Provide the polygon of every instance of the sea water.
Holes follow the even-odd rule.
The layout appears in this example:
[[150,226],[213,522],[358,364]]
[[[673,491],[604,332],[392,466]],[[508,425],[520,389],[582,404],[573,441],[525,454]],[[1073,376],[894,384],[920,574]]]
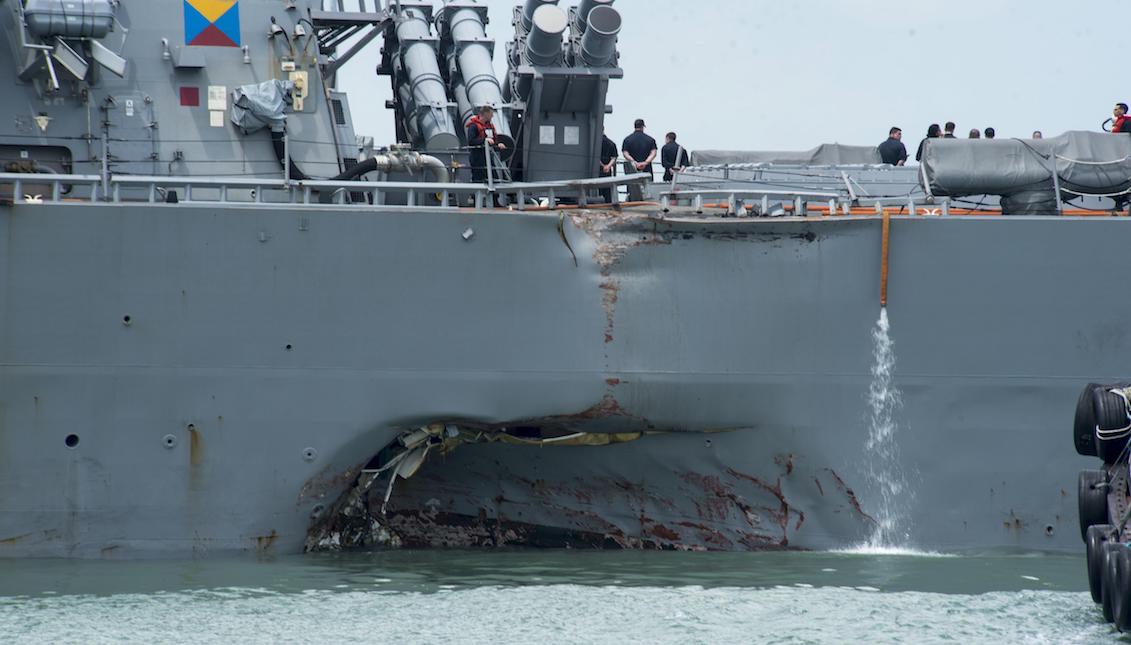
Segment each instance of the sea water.
[[298,556],[264,560],[247,559],[162,562],[0,561],[0,641],[7,643],[741,643],[1102,643],[1116,637],[1088,596],[1082,556],[1016,553],[917,554],[913,553],[705,553],[538,551],[408,551],[373,554]]

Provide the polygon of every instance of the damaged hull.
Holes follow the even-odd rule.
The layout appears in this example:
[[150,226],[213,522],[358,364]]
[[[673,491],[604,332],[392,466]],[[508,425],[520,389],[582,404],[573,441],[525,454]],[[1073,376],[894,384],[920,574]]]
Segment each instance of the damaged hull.
[[[781,220],[683,219],[642,210],[614,216],[598,213],[344,211],[328,206],[290,210],[125,204],[0,208],[4,274],[0,299],[0,556],[99,556],[301,550],[308,529],[357,478],[362,467],[404,430],[423,424],[546,425],[579,432],[645,432],[637,442],[598,447],[467,446],[428,459],[414,477],[398,483],[388,505],[389,521],[407,546],[494,546],[502,544],[683,549],[838,548],[861,542],[874,531],[879,498],[865,449],[873,328],[879,313],[880,221],[871,217]],[[898,218],[892,222],[889,310],[898,361],[900,469],[907,485],[898,510],[914,545],[940,549],[1011,547],[1078,550],[1072,481],[1090,461],[1076,456],[1069,438],[1072,407],[1081,384],[1125,377],[1131,346],[1125,327],[1131,307],[1101,276],[1125,274],[1131,227],[1119,218]]]

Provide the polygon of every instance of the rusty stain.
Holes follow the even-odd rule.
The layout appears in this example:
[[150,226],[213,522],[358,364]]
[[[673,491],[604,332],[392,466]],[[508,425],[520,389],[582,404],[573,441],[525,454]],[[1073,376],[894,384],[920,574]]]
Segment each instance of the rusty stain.
[[602,304],[606,317],[606,326],[604,335],[606,344],[612,343],[615,324],[615,311],[616,305],[619,300],[619,283],[612,278],[608,278],[599,284],[602,291]]
[[858,514],[874,524],[878,524],[876,520],[864,511],[854,491],[846,485],[845,481],[831,468],[823,469],[831,474],[840,489],[844,492],[853,508]]
[[59,539],[60,535],[58,529],[47,529],[42,531],[26,533],[2,539],[0,539],[0,546],[10,546],[18,544],[34,536],[38,533],[43,541],[50,541]]
[[191,466],[199,466],[202,460],[203,446],[203,441],[198,430],[194,424],[188,424],[187,429],[190,435],[190,448],[189,453]]
[[794,532],[799,531],[806,518],[804,511],[798,510],[797,509],[798,519],[794,528]]
[[705,544],[717,550],[733,550],[734,546],[734,542],[728,538],[719,531],[707,526],[687,521],[679,521],[677,525],[695,529],[699,532],[698,538]]
[[261,553],[270,550],[277,540],[279,535],[277,533],[273,528],[267,535],[254,537],[256,545],[256,550]]
[[25,533],[0,540],[0,545],[7,546],[14,545],[19,543],[25,539],[33,535],[33,533]]
[[794,469],[794,455],[791,453],[787,455],[779,455],[774,457],[774,462],[776,465],[785,467],[786,475],[791,475]]
[[324,499],[328,495],[337,495],[356,480],[365,463],[359,463],[343,472],[333,473],[332,467],[328,465],[304,483],[300,490],[296,505],[301,505],[309,501]]
[[607,378],[605,381],[607,385],[611,387],[615,387],[621,384],[621,380],[618,378]]
[[[729,468],[726,470],[731,476],[737,479],[742,479],[752,483],[773,495],[779,501],[779,508],[774,515],[782,530],[783,539],[783,546],[788,544],[787,536],[789,520],[790,508],[782,492],[780,479],[772,486],[761,479],[748,474],[739,472]],[[786,472],[792,471],[792,455],[790,454],[789,465]]]
[[[729,516],[729,505],[737,506],[750,528],[761,527],[761,519],[754,507],[737,494],[717,476],[688,472],[682,475],[683,480],[715,496],[695,503],[702,518],[717,521],[725,521]],[[770,486],[757,478],[728,469],[728,473],[733,477],[744,479],[773,494],[778,501],[779,507],[775,509],[760,507],[774,518],[781,530],[780,538],[766,535],[746,532],[738,540],[752,550],[770,547],[783,548],[788,547],[788,522],[789,508],[780,492],[780,486]]]
[[817,488],[819,492],[822,497],[824,496],[824,492],[823,487],[818,477],[814,476],[813,478]]
[[654,536],[673,544],[679,543],[682,539],[680,534],[662,524],[656,523],[653,522],[647,530]]
[[1011,509],[1009,515],[1009,519],[1003,521],[1003,526],[1008,530],[1019,532],[1024,529],[1025,524],[1021,518],[1015,514],[1015,511]]

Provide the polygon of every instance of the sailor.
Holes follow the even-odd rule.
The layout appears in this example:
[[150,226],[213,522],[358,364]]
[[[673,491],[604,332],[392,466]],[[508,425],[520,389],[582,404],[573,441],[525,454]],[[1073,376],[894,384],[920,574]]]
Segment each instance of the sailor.
[[981,139],[981,131],[976,128],[970,130],[968,137],[970,139]]
[[[611,177],[615,175],[616,160],[618,156],[616,143],[603,133],[602,137],[601,150],[599,159],[600,167],[599,177]],[[600,192],[606,203],[612,203],[612,193],[613,187],[603,188]]]
[[1039,130],[1037,130],[1032,133],[1032,139],[1036,140],[1040,140],[1043,139],[1043,133]]
[[932,138],[942,138],[942,130],[937,123],[929,126],[926,137],[921,142],[917,150],[916,161],[921,161],[927,141]]
[[987,127],[984,131],[984,135],[986,139],[994,139],[996,136],[996,130],[992,127]]
[[[636,119],[634,123],[634,132],[624,139],[622,146],[622,151],[625,161],[626,174],[643,173],[648,175],[649,179],[653,179],[652,163],[657,153],[657,145],[655,139],[645,133],[645,123],[643,119]],[[629,186],[629,201],[643,201],[643,188],[637,184]]]
[[958,138],[955,135],[956,123],[947,121],[944,127],[944,133],[943,138],[952,139]]
[[486,183],[488,175],[487,171],[486,150],[488,146],[500,151],[506,150],[505,144],[496,141],[496,131],[492,121],[495,110],[490,106],[482,106],[479,110],[478,114],[473,116],[468,120],[466,132],[467,141],[470,151],[470,159],[473,183]]
[[1126,103],[1121,103],[1116,104],[1113,110],[1113,117],[1111,131],[1113,133],[1131,133],[1131,117],[1127,116],[1128,111],[1128,107]]
[[900,127],[892,127],[889,131],[889,138],[885,141],[879,144],[878,149],[883,163],[894,166],[902,166],[906,163],[908,156],[905,146],[901,141],[902,131]]
[[666,141],[665,145],[661,150],[661,164],[664,169],[663,181],[668,182],[672,181],[675,173],[681,172],[690,165],[689,158],[686,150],[682,146],[677,143],[677,136],[675,132],[668,132],[665,137]]

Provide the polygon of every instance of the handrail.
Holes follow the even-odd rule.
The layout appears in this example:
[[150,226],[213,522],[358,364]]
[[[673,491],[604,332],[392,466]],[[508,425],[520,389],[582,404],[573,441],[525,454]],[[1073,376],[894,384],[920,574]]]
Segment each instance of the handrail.
[[12,201],[16,203],[37,202],[47,201],[46,197],[37,194],[33,195],[24,193],[24,186],[51,184],[51,201],[57,202],[62,200],[62,196],[65,191],[65,186],[78,185],[90,186],[90,194],[89,201],[98,201],[102,178],[97,175],[82,175],[35,173],[0,173],[0,186],[12,184]]
[[[374,205],[382,205],[381,199],[391,194],[404,196],[407,207],[453,208],[461,205],[451,203],[451,196],[472,196],[476,207],[481,208],[488,203],[492,195],[513,195],[517,196],[516,210],[525,210],[528,198],[545,198],[552,209],[563,198],[575,198],[581,206],[588,205],[590,193],[611,187],[614,204],[618,201],[616,187],[646,183],[648,176],[641,173],[625,176],[540,182],[519,182],[489,185],[483,184],[422,182],[378,182],[323,180],[290,181],[275,178],[117,175],[109,179],[109,195],[99,195],[102,178],[96,175],[67,175],[20,173],[0,173],[0,185],[12,184],[14,203],[53,201],[61,201],[65,185],[90,186],[89,202],[103,200],[115,203],[138,201],[149,203],[163,202],[168,189],[181,189],[185,194],[176,201],[190,203],[279,204],[265,201],[264,193],[269,190],[281,195],[290,203],[306,205],[319,204],[324,193],[331,193],[330,204],[369,207],[368,201],[355,204],[348,201],[348,195],[361,193],[370,196]],[[26,185],[52,185],[51,197],[25,195],[23,189]],[[252,202],[229,199],[229,190],[253,190]],[[128,199],[124,192],[145,191],[140,199]],[[434,195],[435,204],[418,198],[422,195]]]

